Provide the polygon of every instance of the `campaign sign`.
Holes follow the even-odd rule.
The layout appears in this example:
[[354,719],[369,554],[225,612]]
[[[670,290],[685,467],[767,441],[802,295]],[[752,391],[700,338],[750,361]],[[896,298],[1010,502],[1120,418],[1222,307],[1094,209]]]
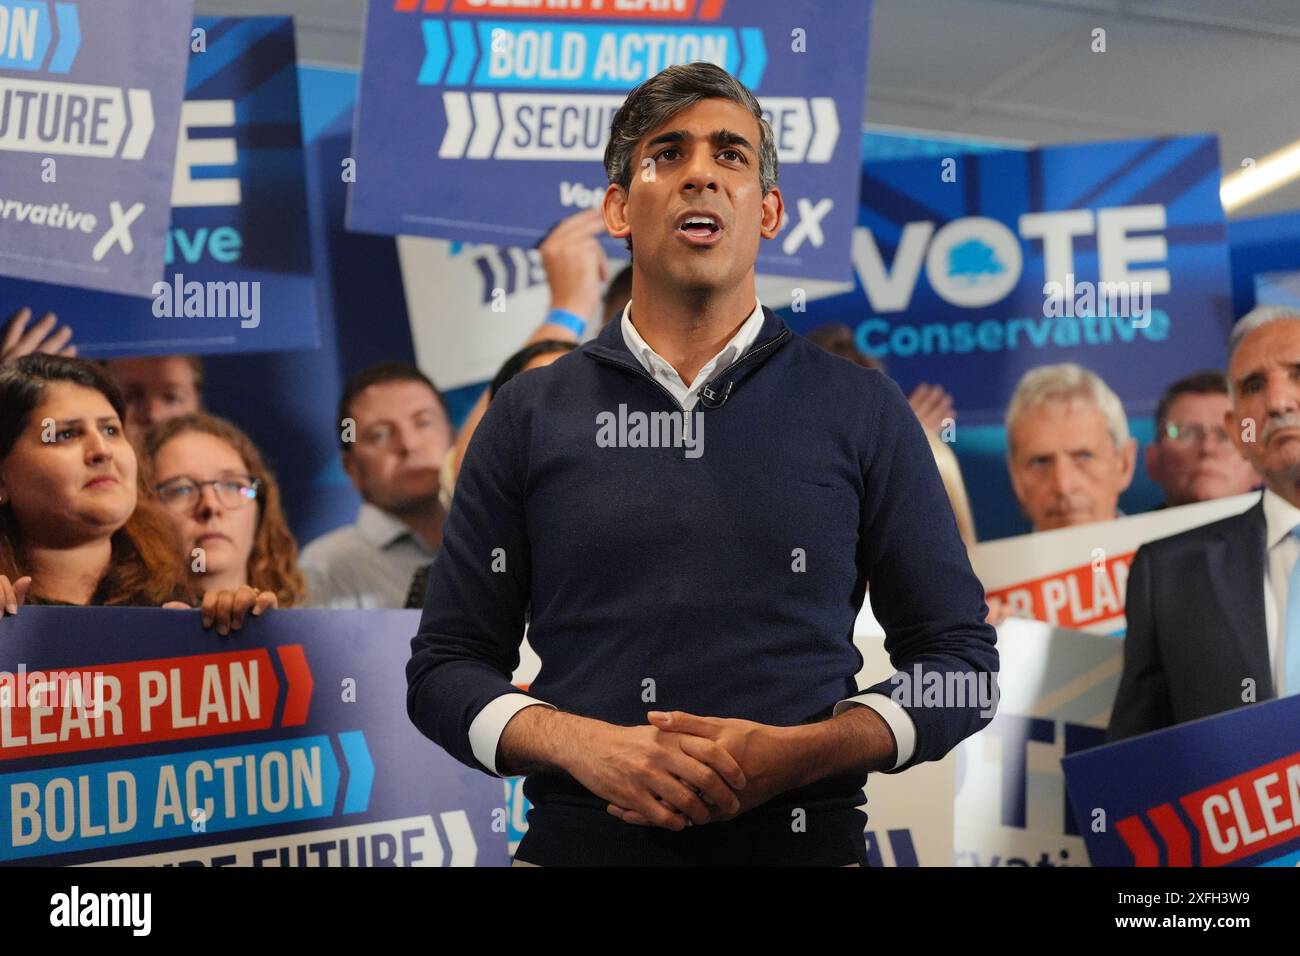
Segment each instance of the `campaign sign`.
[[[500,0],[376,0],[369,5],[355,143],[355,181],[350,191],[349,228],[359,231],[427,236],[509,246],[533,244],[568,213],[600,203],[608,183],[602,163],[611,119],[631,89],[671,65],[705,60],[725,68],[756,94],[775,134],[787,220],[777,239],[760,244],[758,271],[837,280],[848,279],[850,235],[855,224],[871,7],[869,0],[835,6],[809,0],[572,0],[561,3]],[[622,240],[606,239],[609,251],[625,256]]]
[[55,865],[112,862],[122,865],[375,866],[501,865],[508,863],[501,782],[458,763],[416,730],[406,714],[405,664],[420,612],[274,610],[225,639],[200,627],[198,612],[152,609],[27,607],[0,623],[0,863]]
[[164,239],[168,221],[168,190],[174,158],[194,0],[0,0],[0,274],[143,296],[162,275]]
[[1122,643],[1108,638],[1013,618],[998,626],[997,645],[1000,661],[998,684],[1000,692],[996,717],[984,730],[958,744],[954,864],[974,866],[1087,866],[1085,845],[1069,807],[1061,764],[1062,756],[1102,743],[1122,669]]
[[1079,830],[1084,836],[1094,866],[1300,866],[1300,694],[1255,704],[1064,757],[1063,766]]
[[857,281],[853,292],[818,300],[786,316],[799,333],[829,322],[844,322],[854,329],[859,350],[883,360],[906,393],[920,381],[941,382],[951,394],[965,424],[1000,424],[1015,387],[1023,373],[1038,365],[1072,361],[1098,372],[1134,415],[1151,415],[1163,389],[1176,378],[1200,368],[1223,368],[1233,315],[1225,223],[1218,193],[1221,174],[1216,137],[1197,135],[865,164],[852,255]]
[[175,162],[160,179],[172,183],[170,225],[165,232],[165,272],[159,271],[145,288],[146,299],[12,280],[0,280],[0,301],[31,306],[36,315],[54,311],[72,330],[80,354],[96,356],[190,353],[207,354],[316,348],[318,344],[317,303],[310,245],[293,21],[287,17],[220,18],[196,17]]
[[1043,621],[1054,626],[1116,636],[1124,636],[1127,580],[1137,549],[1143,544],[1243,512],[1261,499],[1258,491],[1232,497],[1180,506],[1088,525],[1044,531],[979,544],[972,552],[972,565],[986,589],[986,601],[992,615],[1006,614]]

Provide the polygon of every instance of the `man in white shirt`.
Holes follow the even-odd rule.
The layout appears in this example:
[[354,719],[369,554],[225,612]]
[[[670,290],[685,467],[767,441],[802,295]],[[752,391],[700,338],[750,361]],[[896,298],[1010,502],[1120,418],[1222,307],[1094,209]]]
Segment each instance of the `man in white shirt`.
[[1224,426],[1239,451],[1254,467],[1266,483],[1260,501],[1243,513],[1142,546],[1135,557],[1128,580],[1125,661],[1107,739],[1118,740],[1259,701],[1300,692],[1300,440],[1300,311],[1266,306],[1252,311],[1234,326],[1229,345],[1228,379],[1232,406],[1224,415]]
[[439,501],[439,472],[452,441],[452,431],[444,400],[432,382],[411,364],[395,363],[367,368],[346,383],[338,410],[343,466],[364,501],[355,522],[314,540],[303,549],[299,563],[307,580],[309,604],[314,607],[368,609],[404,607],[414,573],[431,561],[440,544],[445,512]]

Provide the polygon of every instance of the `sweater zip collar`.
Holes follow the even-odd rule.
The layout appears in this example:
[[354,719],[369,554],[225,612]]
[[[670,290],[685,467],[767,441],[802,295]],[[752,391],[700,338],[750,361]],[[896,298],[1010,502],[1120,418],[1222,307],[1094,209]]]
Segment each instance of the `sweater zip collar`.
[[[711,380],[700,392],[700,405],[706,408],[717,407],[724,403],[737,383],[793,336],[790,330],[771,310],[764,306],[765,319],[758,337],[746,352]],[[653,383],[670,401],[676,409],[681,407],[676,398],[652,375],[637,360],[627,348],[623,339],[621,327],[617,321],[610,321],[597,338],[585,346],[583,351],[595,360],[629,370]]]

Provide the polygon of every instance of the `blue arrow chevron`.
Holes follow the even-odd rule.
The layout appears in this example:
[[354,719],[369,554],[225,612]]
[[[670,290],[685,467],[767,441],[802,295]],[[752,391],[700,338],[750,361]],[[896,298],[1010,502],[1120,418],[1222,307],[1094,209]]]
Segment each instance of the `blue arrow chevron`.
[[465,20],[453,20],[450,25],[453,54],[451,65],[446,78],[445,85],[464,85],[468,83],[473,65],[477,55],[477,47],[474,36],[473,25]]
[[438,85],[449,56],[449,47],[445,29],[441,20],[427,19],[421,23],[426,47],[426,54],[416,82],[421,85]]
[[744,64],[738,77],[741,83],[753,90],[757,89],[765,71],[767,60],[763,35],[760,28],[746,27],[740,29],[741,43],[744,54]]
[[71,69],[81,42],[81,36],[77,8],[72,3],[55,3],[56,16],[59,32],[59,37],[48,70],[53,73],[67,73]]
[[372,760],[362,730],[339,733],[339,739],[349,771],[349,776],[342,813],[364,812],[368,807],[375,771],[375,767]]

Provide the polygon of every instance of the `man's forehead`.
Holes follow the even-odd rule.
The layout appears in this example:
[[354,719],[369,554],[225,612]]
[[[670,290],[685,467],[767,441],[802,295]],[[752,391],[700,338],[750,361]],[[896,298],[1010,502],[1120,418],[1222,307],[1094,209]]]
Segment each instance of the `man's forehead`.
[[699,101],[680,111],[646,134],[641,143],[646,144],[663,135],[678,132],[700,138],[706,138],[720,134],[739,134],[756,146],[759,133],[758,121],[749,110],[729,100],[713,98]]
[[1238,379],[1272,366],[1282,366],[1300,363],[1300,321],[1288,320],[1280,320],[1267,323],[1252,331],[1243,338],[1234,350],[1229,363],[1230,378]]
[[1226,408],[1230,403],[1228,397],[1225,393],[1217,392],[1193,393],[1189,392],[1176,396],[1170,404],[1170,413],[1194,414],[1198,411],[1203,411],[1212,416],[1218,414],[1221,410],[1221,406]]
[[373,383],[360,391],[353,401],[357,411],[369,413],[374,416],[397,413],[408,413],[439,406],[434,392],[425,383],[415,380],[399,380]]
[[1098,437],[1108,435],[1104,415],[1094,402],[1080,396],[1069,398],[1053,399],[1023,412],[1014,426],[1019,447],[1027,448],[1030,444],[1042,448],[1082,447]]

